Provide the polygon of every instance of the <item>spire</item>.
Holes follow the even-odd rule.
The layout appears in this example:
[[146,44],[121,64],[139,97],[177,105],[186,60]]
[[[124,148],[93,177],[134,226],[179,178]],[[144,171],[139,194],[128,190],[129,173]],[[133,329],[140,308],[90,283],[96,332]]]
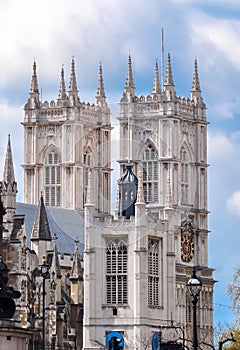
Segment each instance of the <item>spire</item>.
[[132,67],[131,57],[129,54],[128,61],[128,67],[126,79],[125,88],[124,92],[130,94],[132,98],[135,96],[135,90],[133,78]]
[[71,69],[71,73],[70,78],[69,88],[68,92],[78,92],[77,88],[76,77],[75,70],[75,66],[74,57],[72,57]]
[[138,180],[135,174],[133,173],[132,168],[132,164],[128,163],[127,165],[126,163],[126,170],[124,174],[122,176],[119,182],[119,215],[122,216],[126,216],[127,219],[131,218],[129,217],[135,215],[135,205],[137,197],[138,184]]
[[34,59],[33,68],[32,80],[31,83],[30,94],[38,94],[39,96],[38,85],[37,77],[36,68],[36,63]]
[[65,81],[64,74],[64,68],[62,65],[61,76],[60,87],[59,89],[58,100],[62,100],[66,99],[67,96],[66,93]]
[[102,105],[106,104],[106,98],[105,94],[103,78],[102,69],[102,65],[101,62],[99,66],[99,70],[98,87],[96,97],[96,104]]
[[37,74],[36,71],[36,63],[34,59],[33,68],[33,72],[32,77],[30,90],[29,94],[30,96],[25,107],[26,108],[35,109],[33,108],[39,107],[40,98],[39,100],[39,98],[40,96],[38,88]]
[[70,80],[68,92],[69,98],[70,106],[75,106],[79,104],[79,100],[77,86],[76,80],[75,67],[74,57],[72,57],[71,69]]
[[166,72],[166,78],[164,84],[163,84],[165,96],[168,101],[169,101],[173,100],[176,96],[174,88],[174,83],[172,73],[171,62],[170,53],[168,53],[168,58]]
[[196,58],[195,57],[194,66],[194,70],[192,86],[191,95],[192,101],[193,99],[195,103],[198,104],[203,102],[201,94],[201,90],[200,85],[198,73],[198,63]]
[[170,53],[168,53],[168,58],[166,72],[166,78],[164,84],[164,86],[174,86],[173,78],[172,73],[171,62]]
[[159,75],[158,62],[156,59],[155,71],[154,80],[152,93],[153,95],[155,94],[159,94],[161,93],[160,84]]
[[11,148],[11,144],[10,135],[8,135],[8,142],[6,154],[5,161],[3,176],[3,181],[8,184],[10,183],[14,183],[15,181],[14,169],[13,164],[12,153]]
[[59,259],[57,245],[57,240],[58,238],[56,234],[54,234],[53,239],[53,254],[51,267],[55,273],[55,275],[57,278],[61,278],[62,275],[61,274]]
[[15,180],[14,170],[13,163],[11,147],[10,135],[8,135],[8,141],[6,154],[3,175],[3,181],[0,182],[0,195],[2,195],[3,204],[6,211],[6,215],[4,215],[4,221],[3,219],[5,230],[10,235],[12,230],[14,217],[16,213],[16,204],[17,188],[17,184]]
[[51,235],[47,216],[46,209],[44,204],[43,195],[41,194],[40,200],[38,205],[37,212],[33,227],[32,233],[31,240],[50,241],[51,241]]
[[79,241],[77,238],[75,241],[75,249],[73,259],[73,264],[71,274],[71,278],[76,278],[80,280],[84,279],[83,278],[83,273],[82,269],[81,262],[78,245]]
[[192,93],[194,91],[199,91],[201,92],[199,79],[198,72],[198,67],[197,58],[195,58],[194,65],[194,72],[192,86],[192,91],[191,89]]

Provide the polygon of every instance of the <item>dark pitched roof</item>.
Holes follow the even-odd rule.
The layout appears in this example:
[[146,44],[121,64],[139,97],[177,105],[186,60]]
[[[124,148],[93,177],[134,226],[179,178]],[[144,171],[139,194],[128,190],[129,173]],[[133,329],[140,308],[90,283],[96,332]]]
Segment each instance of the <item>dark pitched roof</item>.
[[46,240],[51,241],[51,234],[50,230],[46,211],[44,203],[43,196],[41,196],[40,199],[37,209],[37,211],[32,231],[31,240]]
[[[49,225],[50,231],[52,237],[55,233],[58,238],[57,243],[58,253],[74,254],[75,240],[78,239],[79,241],[79,250],[80,254],[83,254],[84,244],[84,220],[83,213],[75,210],[59,208],[55,207],[45,207]],[[16,208],[16,214],[20,215],[21,214],[25,214],[25,223],[27,234],[28,240],[28,244],[30,247],[30,239],[32,232],[37,211],[37,205],[21,203],[17,203]]]

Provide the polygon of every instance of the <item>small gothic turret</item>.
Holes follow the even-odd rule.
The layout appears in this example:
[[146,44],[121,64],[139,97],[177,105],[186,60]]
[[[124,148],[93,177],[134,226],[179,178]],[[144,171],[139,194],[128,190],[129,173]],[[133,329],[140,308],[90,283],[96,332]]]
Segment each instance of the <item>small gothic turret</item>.
[[56,234],[54,234],[53,237],[53,253],[51,267],[51,274],[54,275],[55,279],[55,300],[58,302],[60,302],[62,297],[61,292],[62,282],[61,277],[62,279],[62,275],[60,267],[59,256],[57,246],[57,240],[58,238]]
[[128,63],[128,67],[125,86],[124,92],[128,95],[128,94],[133,98],[135,95],[135,88],[133,79],[132,66],[131,57],[129,54]]
[[199,81],[198,70],[198,66],[197,59],[195,59],[194,66],[194,70],[192,86],[191,94],[191,98],[195,103],[197,105],[201,104],[203,101],[201,93],[200,83]]
[[171,61],[170,53],[168,53],[168,58],[166,72],[166,77],[165,81],[163,85],[164,85],[164,91],[166,96],[168,100],[172,100],[174,99],[176,94],[175,95],[174,84],[172,72]]
[[130,217],[135,215],[135,205],[137,197],[138,184],[138,180],[135,174],[133,173],[132,168],[132,164],[128,163],[127,165],[126,163],[126,170],[125,172],[120,179],[119,184],[119,215],[121,216],[125,216],[128,220]]
[[74,304],[78,305],[83,303],[83,271],[82,269],[78,246],[79,242],[77,238],[75,241],[75,249],[73,259],[73,264],[71,274],[69,278],[71,282],[71,297],[73,301]]
[[156,60],[155,70],[154,81],[153,86],[152,95],[156,95],[161,93],[160,83],[159,76],[158,61]]
[[40,200],[38,206],[36,215],[32,231],[31,239],[32,245],[32,249],[36,251],[37,255],[41,260],[42,256],[46,256],[46,252],[50,249],[51,235],[50,229],[47,216],[46,209],[44,204],[43,195],[41,194]]
[[96,97],[96,104],[101,106],[106,105],[106,98],[105,94],[103,78],[102,69],[102,65],[100,62],[99,70],[98,87]]
[[61,278],[62,275],[61,274],[59,259],[57,245],[57,240],[58,238],[56,234],[54,234],[53,239],[53,254],[51,266],[51,270],[54,271],[55,274],[57,278]]
[[37,76],[36,69],[36,63],[34,60],[33,68],[33,72],[31,85],[30,94],[35,94],[39,95],[38,86]]
[[69,85],[68,94],[69,98],[69,102],[70,106],[76,106],[79,104],[79,100],[77,87],[76,78],[75,69],[75,65],[74,58],[72,58],[71,69],[70,81]]
[[3,221],[5,224],[5,229],[8,230],[8,234],[10,235],[11,233],[11,229],[13,221],[13,216],[15,215],[16,209],[17,184],[15,181],[15,179],[13,163],[11,147],[10,135],[8,135],[8,142],[5,160],[5,162],[3,174],[3,180],[0,184],[3,203],[6,210],[6,214]]
[[58,101],[61,100],[65,100],[67,98],[66,91],[65,83],[64,72],[64,67],[62,67],[61,74],[60,89],[59,87]]
[[35,108],[39,107],[40,100],[40,96],[38,88],[38,84],[36,68],[36,63],[34,59],[33,68],[33,72],[32,77],[30,90],[29,95],[30,95],[28,101],[28,107],[31,108]]
[[79,244],[79,240],[77,238],[75,241],[75,249],[73,259],[73,264],[71,273],[70,278],[70,279],[74,279],[74,278],[79,280],[83,280],[83,273],[82,269],[81,262],[78,245]]

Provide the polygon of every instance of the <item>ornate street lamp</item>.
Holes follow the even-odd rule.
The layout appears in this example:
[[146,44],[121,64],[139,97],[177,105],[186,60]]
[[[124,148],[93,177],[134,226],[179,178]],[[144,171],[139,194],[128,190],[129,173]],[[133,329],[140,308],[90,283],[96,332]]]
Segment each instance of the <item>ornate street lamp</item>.
[[196,274],[196,270],[197,269],[193,268],[193,273],[191,277],[187,283],[187,288],[191,296],[191,300],[193,305],[193,329],[192,348],[193,350],[197,350],[198,346],[197,331],[197,319],[196,314],[197,304],[199,299],[199,295],[201,291],[202,287],[202,283],[200,279],[197,278]]
[[46,256],[43,256],[42,259],[42,264],[39,265],[40,269],[40,274],[43,279],[43,302],[42,307],[43,305],[42,316],[42,349],[45,350],[45,297],[46,293],[45,288],[45,281],[50,277],[49,270],[50,266],[49,265],[46,261]]

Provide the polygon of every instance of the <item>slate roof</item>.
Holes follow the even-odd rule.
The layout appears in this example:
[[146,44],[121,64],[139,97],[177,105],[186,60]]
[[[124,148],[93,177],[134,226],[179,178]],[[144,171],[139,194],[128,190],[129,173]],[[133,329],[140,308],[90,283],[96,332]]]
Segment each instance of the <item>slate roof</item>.
[[32,233],[32,239],[37,240],[46,240],[51,241],[51,233],[48,221],[46,210],[44,203],[43,196],[41,195],[40,201],[37,210],[36,218],[35,220]]
[[[59,253],[72,254],[70,255],[74,255],[75,243],[76,238],[79,242],[79,251],[81,255],[83,255],[84,243],[84,220],[83,213],[75,210],[59,208],[55,207],[46,207],[47,216],[51,233],[51,238],[55,233],[58,237],[57,242],[57,248]],[[16,208],[16,215],[25,215],[25,222],[29,248],[31,245],[30,240],[34,223],[36,217],[37,209],[37,205],[21,203],[17,203]]]

